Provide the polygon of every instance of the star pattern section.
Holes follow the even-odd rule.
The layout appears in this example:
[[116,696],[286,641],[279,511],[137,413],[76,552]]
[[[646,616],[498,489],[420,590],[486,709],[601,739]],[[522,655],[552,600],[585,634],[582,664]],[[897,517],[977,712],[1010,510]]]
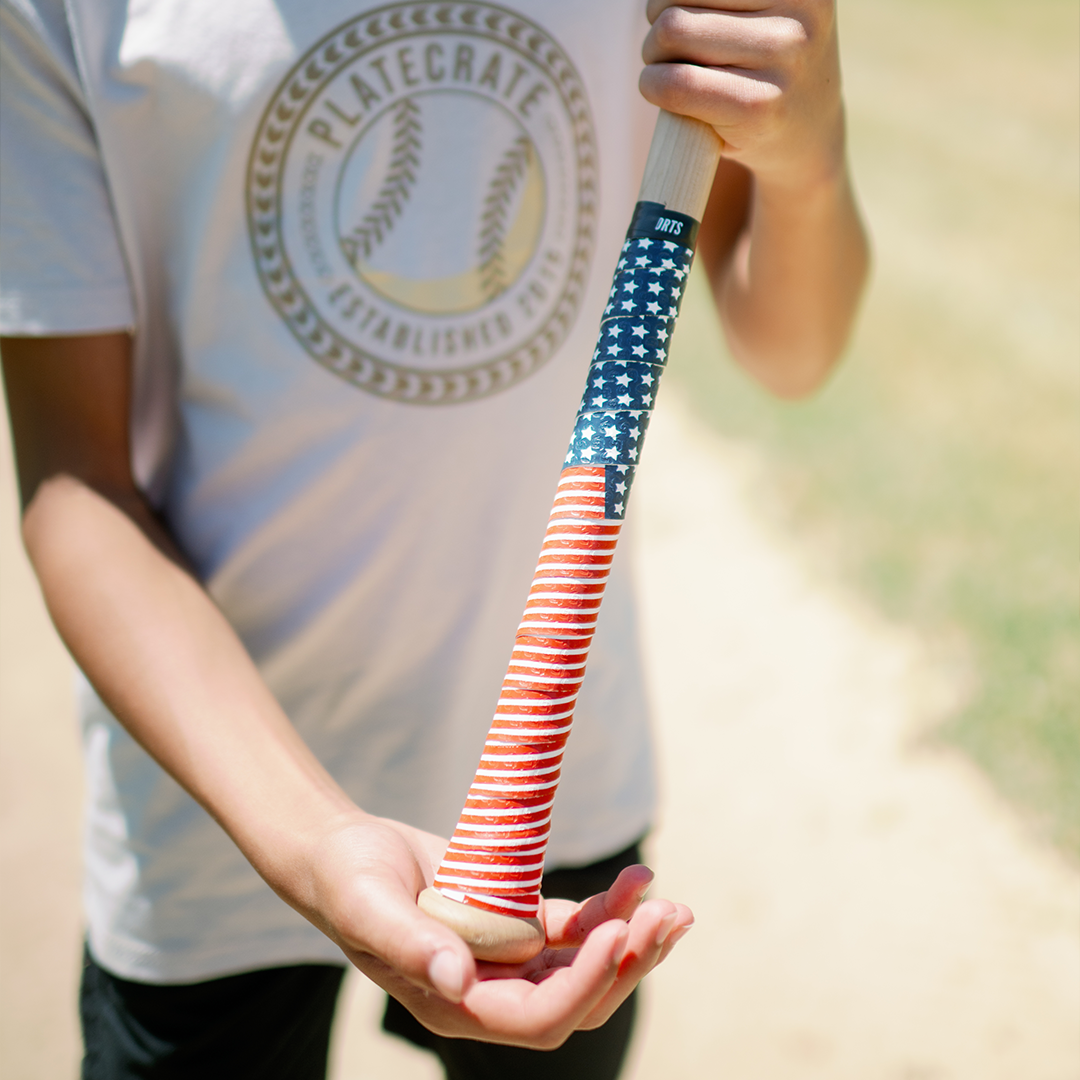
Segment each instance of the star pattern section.
[[566,462],[568,466],[605,466],[606,517],[623,518],[627,499],[670,345],[671,332],[680,307],[693,254],[689,248],[675,242],[646,236],[628,238],[624,244],[604,314]]

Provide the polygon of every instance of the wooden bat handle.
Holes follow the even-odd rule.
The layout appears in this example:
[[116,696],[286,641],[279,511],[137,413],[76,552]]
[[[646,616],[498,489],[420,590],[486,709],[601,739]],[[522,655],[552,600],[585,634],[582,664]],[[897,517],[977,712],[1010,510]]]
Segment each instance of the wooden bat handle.
[[639,197],[601,324],[600,333],[526,606],[485,748],[460,818],[434,882],[417,900],[421,909],[456,930],[479,959],[516,963],[538,954],[546,939],[539,915],[541,880],[553,802],[574,708],[630,490],[693,255],[698,223],[707,202],[723,142],[710,126],[662,111],[655,129]]
[[708,200],[724,141],[709,124],[661,110],[658,115],[638,197],[640,202],[653,202],[700,222]]

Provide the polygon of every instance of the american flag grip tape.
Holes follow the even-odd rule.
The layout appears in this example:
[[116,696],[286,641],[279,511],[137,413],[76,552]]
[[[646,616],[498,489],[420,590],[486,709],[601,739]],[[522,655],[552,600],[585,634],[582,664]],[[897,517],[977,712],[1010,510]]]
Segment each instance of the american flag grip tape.
[[617,266],[529,594],[484,750],[458,823],[434,880],[434,890],[447,900],[497,915],[533,919],[539,910],[543,865],[561,764],[607,579],[693,256],[698,225],[694,219],[653,201],[638,202]]

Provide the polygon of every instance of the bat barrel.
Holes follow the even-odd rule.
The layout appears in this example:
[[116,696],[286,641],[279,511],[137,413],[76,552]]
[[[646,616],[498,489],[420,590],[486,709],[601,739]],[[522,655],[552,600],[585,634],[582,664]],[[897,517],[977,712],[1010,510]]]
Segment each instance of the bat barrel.
[[661,112],[652,143],[638,203],[621,252],[522,621],[483,754],[458,823],[432,887],[420,895],[419,906],[460,933],[480,959],[520,962],[542,949],[545,935],[538,920],[543,863],[563,754],[603,594],[693,256],[694,244],[722,144],[712,129],[696,121]]

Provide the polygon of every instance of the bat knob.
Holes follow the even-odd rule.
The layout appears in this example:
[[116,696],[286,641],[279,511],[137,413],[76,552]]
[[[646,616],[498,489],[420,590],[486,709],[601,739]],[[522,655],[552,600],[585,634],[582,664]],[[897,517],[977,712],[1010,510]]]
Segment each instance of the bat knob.
[[541,922],[536,918],[523,918],[501,915],[449,899],[432,887],[420,893],[417,903],[423,912],[450,928],[468,945],[474,957],[479,960],[512,964],[522,963],[536,956],[544,948],[546,936]]

